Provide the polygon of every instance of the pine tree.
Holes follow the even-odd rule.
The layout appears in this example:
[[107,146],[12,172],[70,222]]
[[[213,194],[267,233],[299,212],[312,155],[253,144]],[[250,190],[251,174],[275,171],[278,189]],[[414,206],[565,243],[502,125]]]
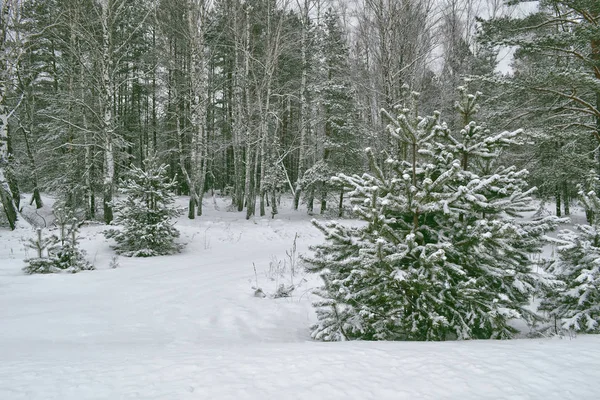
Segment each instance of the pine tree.
[[529,181],[538,187],[538,196],[543,199],[555,198],[556,208],[556,215],[570,215],[570,203],[577,198],[578,187],[583,181],[590,170],[596,167],[596,162],[589,151],[595,147],[595,140],[582,130],[572,129],[565,131],[544,128],[532,129],[530,136],[531,144],[518,151],[526,157],[531,173]]
[[588,177],[587,190],[581,188],[579,195],[586,210],[591,210],[594,217],[590,224],[576,226],[576,231],[566,230],[561,231],[558,236],[558,259],[549,265],[549,271],[555,274],[563,284],[562,290],[550,293],[542,304],[541,308],[549,313],[560,325],[561,329],[572,330],[577,332],[600,333],[600,230],[598,218],[600,210],[600,199],[595,192],[600,182],[593,170]]
[[552,196],[556,198],[558,216],[562,203],[568,215],[570,198],[577,193],[577,185],[581,184],[591,164],[600,172],[598,146],[600,139],[600,28],[598,21],[600,14],[600,2],[593,0],[546,0],[537,2],[535,12],[512,16],[504,16],[482,21],[480,39],[484,44],[499,47],[509,46],[514,49],[512,72],[503,76],[490,77],[486,80],[500,89],[494,100],[499,122],[508,125],[514,123],[527,128],[532,134],[533,146],[524,149],[527,162],[533,160],[531,182],[540,186],[540,195],[546,198]]
[[389,127],[398,148],[407,148],[408,158],[402,159],[391,153],[382,164],[368,148],[371,172],[360,176],[338,175],[336,180],[354,189],[350,194],[356,214],[368,224],[362,227],[349,227],[336,222],[325,223],[313,222],[325,235],[327,242],[314,248],[316,254],[309,259],[309,270],[320,274],[325,284],[317,293],[324,299],[316,304],[319,322],[313,328],[313,337],[322,340],[364,339],[369,340],[432,340],[511,337],[518,331],[508,323],[513,319],[521,319],[532,325],[541,317],[526,307],[537,286],[549,285],[553,282],[531,270],[530,253],[539,252],[544,232],[556,224],[555,216],[537,220],[519,220],[519,213],[536,209],[531,197],[533,189],[526,189],[526,171],[500,165],[497,158],[504,147],[518,142],[521,130],[496,134],[471,120],[478,109],[477,98],[463,90],[457,106],[466,126],[457,134],[450,131],[437,115],[423,118],[417,115],[417,93]]
[[118,244],[114,247],[118,254],[131,257],[146,257],[172,254],[178,252],[182,246],[174,241],[179,235],[178,231],[173,225],[172,219],[180,214],[180,209],[174,206],[174,196],[172,191],[176,184],[175,180],[167,180],[167,165],[159,165],[155,157],[144,160],[144,169],[133,166],[122,183],[120,192],[126,196],[125,200],[119,202],[114,206],[117,213],[115,223],[123,226],[122,230],[112,229],[105,231],[105,237],[114,239]]

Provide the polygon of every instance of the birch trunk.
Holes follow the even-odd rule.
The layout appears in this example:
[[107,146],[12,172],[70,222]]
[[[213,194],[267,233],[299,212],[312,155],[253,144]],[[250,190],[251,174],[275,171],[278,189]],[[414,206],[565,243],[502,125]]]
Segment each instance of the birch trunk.
[[[84,154],[85,174],[85,188],[86,210],[85,214],[87,219],[92,220],[96,219],[96,200],[93,182],[93,178],[95,169],[94,161],[94,157],[92,153],[92,147],[87,133],[89,128],[85,110],[81,110],[82,115],[83,133],[83,137],[85,148]],[[81,98],[85,99],[84,73],[84,69],[80,67],[80,82],[79,82],[81,94]]]
[[114,86],[112,80],[112,47],[111,26],[113,1],[107,0],[102,4],[102,59],[100,64],[102,81],[101,85],[100,102],[102,123],[101,134],[104,154],[103,183],[103,198],[104,220],[108,225],[113,219],[112,201],[114,188],[115,168],[114,137],[115,131],[112,104],[114,96]]
[[306,163],[306,146],[308,118],[307,119],[308,110],[306,97],[308,68],[307,49],[308,45],[309,1],[305,0],[303,4],[301,43],[302,72],[301,76],[300,95],[300,136],[299,153],[297,171],[297,178],[295,186],[294,201],[294,209],[298,210],[300,199],[302,188],[302,179],[305,171]]
[[267,130],[266,115],[261,115],[260,142],[260,174],[259,189],[258,191],[260,195],[260,217],[264,216],[266,212],[265,209],[265,194],[266,194],[264,186],[265,179],[266,159],[266,150]]
[[[235,197],[234,203],[236,204],[238,211],[242,211],[244,206],[244,160],[243,155],[244,151],[243,140],[243,95],[240,78],[238,77],[235,82],[235,93],[234,97],[235,107],[235,112],[232,123],[234,148],[233,147],[234,155],[235,185],[234,189]],[[236,61],[236,70],[238,69]],[[237,71],[235,75],[239,75]]]
[[244,48],[244,99],[246,120],[245,145],[245,178],[244,191],[246,199],[246,205],[247,209],[246,216],[246,220],[255,214],[254,204],[256,200],[252,197],[256,195],[252,187],[253,175],[253,154],[252,137],[250,125],[251,106],[250,105],[250,89],[248,83],[247,84],[250,71],[250,28],[251,30],[249,9],[247,5],[245,8],[245,25]]
[[253,151],[249,137],[249,128],[246,135],[246,148],[245,167],[245,171],[246,175],[245,180],[246,209],[246,219],[250,219],[250,217],[254,215],[254,201],[253,199],[254,193],[253,189],[251,185],[252,183],[253,165],[252,161],[253,161],[252,155]]
[[238,33],[241,27],[237,10],[232,6],[229,7],[233,15],[233,31],[236,35],[234,41],[236,45],[234,51],[233,78],[233,92],[232,105],[233,109],[232,122],[232,129],[234,160],[234,202],[239,212],[243,211],[245,194],[244,163],[244,91],[243,87],[247,83],[242,65],[243,61],[247,55],[240,49],[246,49],[244,43],[245,33],[239,37]]
[[[183,142],[184,136],[181,130],[181,122],[179,117],[177,115],[175,125],[176,123],[176,134],[178,147],[179,159],[180,168],[183,176],[189,188],[190,192],[190,197],[188,205],[188,219],[194,219],[196,214],[195,207],[199,200],[197,197],[195,187],[195,181],[191,178],[186,166],[185,154],[183,146]],[[192,157],[194,156],[194,152],[192,150]]]
[[[268,159],[266,152],[266,145],[269,139],[268,126],[268,116],[270,108],[271,86],[272,74],[271,70],[267,75],[265,102],[264,108],[261,113],[260,132],[260,180],[259,184],[260,204],[260,216],[264,216],[266,214],[265,207],[265,198],[266,194],[265,183],[265,172]],[[268,61],[271,63],[272,59]]]
[[2,206],[9,223],[11,230],[15,230],[18,210],[14,202],[13,194],[10,188],[7,177],[7,168],[9,159],[8,136],[9,109],[7,103],[7,96],[12,79],[11,73],[12,69],[11,57],[11,53],[7,43],[11,21],[16,4],[11,1],[3,1],[0,5],[0,202]]
[[14,202],[13,196],[5,174],[8,163],[8,159],[9,155],[8,150],[8,108],[3,104],[4,96],[6,92],[6,85],[0,84],[0,110],[0,200],[5,214],[8,220],[11,230],[14,230],[16,226],[17,214],[17,208]]
[[[191,51],[191,90],[192,94],[191,115],[192,134],[191,143],[191,179],[190,194],[196,201],[196,212],[198,216],[202,215],[202,203],[208,163],[207,158],[208,153],[207,136],[207,116],[208,94],[207,82],[208,78],[207,51],[204,38],[206,29],[207,5],[205,0],[190,0],[190,6],[188,17]],[[193,218],[191,210],[188,217]]]

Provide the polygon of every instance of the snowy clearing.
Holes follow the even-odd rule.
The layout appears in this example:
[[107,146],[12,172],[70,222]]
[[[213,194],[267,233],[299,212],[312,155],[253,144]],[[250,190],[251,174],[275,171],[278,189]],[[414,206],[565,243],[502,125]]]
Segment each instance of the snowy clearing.
[[[272,266],[283,266],[296,234],[300,253],[323,238],[303,212],[291,212],[289,204],[283,204],[277,219],[262,218],[246,221],[241,213],[227,212],[224,199],[217,210],[206,200],[205,215],[197,220],[180,219],[181,240],[188,243],[180,255],[147,259],[118,258],[119,268],[108,268],[114,254],[101,233],[103,226],[90,226],[82,228],[82,246],[98,270],[72,274],[24,276],[21,270],[26,255],[21,238],[32,232],[0,230],[0,399],[259,399],[600,399],[600,337],[591,335],[567,338],[429,343],[379,342],[318,343],[310,340],[308,327],[315,321],[310,290],[318,281],[299,271],[292,277],[288,268],[278,274]],[[254,298],[255,281],[269,295],[281,283],[293,281],[301,284],[289,299]]]

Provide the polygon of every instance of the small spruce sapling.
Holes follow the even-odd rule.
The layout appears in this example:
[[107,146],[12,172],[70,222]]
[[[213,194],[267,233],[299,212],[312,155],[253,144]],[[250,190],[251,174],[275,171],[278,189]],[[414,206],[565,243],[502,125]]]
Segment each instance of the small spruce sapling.
[[122,226],[122,230],[110,229],[104,232],[106,238],[113,238],[116,242],[115,249],[118,254],[130,257],[145,257],[174,254],[178,252],[183,246],[174,240],[179,236],[179,232],[173,225],[173,219],[182,213],[180,209],[174,205],[174,195],[172,191],[176,184],[175,180],[168,180],[165,164],[159,165],[155,156],[144,160],[145,170],[134,166],[128,171],[119,191],[126,196],[124,200],[115,204],[116,217],[114,223]]
[[26,266],[22,269],[27,274],[31,274],[40,273],[42,274],[60,272],[56,265],[56,259],[49,250],[51,248],[57,244],[54,236],[44,237],[42,234],[42,228],[37,228],[35,238],[30,238],[26,244],[26,247],[33,249],[36,253],[36,257],[25,259]]
[[48,237],[43,237],[41,228],[37,228],[36,239],[30,239],[27,246],[36,250],[37,257],[24,260],[28,264],[22,269],[26,274],[43,273],[70,272],[75,273],[84,270],[93,270],[94,266],[89,263],[85,257],[86,253],[79,246],[79,221],[69,213],[59,208],[54,210],[55,221],[58,229],[59,235],[51,235]]
[[94,269],[92,265],[85,258],[85,251],[79,248],[79,220],[70,213],[66,212],[62,209],[58,209],[54,212],[60,235],[57,239],[57,246],[55,247],[54,254],[57,264],[60,269],[75,272]]

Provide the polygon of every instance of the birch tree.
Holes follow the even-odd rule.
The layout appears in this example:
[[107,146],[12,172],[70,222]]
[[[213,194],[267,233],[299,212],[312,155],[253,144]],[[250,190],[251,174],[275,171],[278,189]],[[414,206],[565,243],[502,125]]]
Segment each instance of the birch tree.
[[361,84],[363,107],[370,110],[370,120],[381,128],[379,133],[374,139],[378,141],[376,148],[387,149],[395,143],[384,129],[383,123],[379,117],[379,112],[382,108],[391,109],[399,105],[404,95],[403,87],[408,86],[415,90],[419,90],[427,68],[432,48],[431,32],[435,21],[433,13],[435,2],[431,0],[422,1],[408,0],[391,1],[387,0],[359,0],[357,4],[356,18],[357,26],[355,49],[364,80]]
[[10,110],[8,102],[9,94],[14,81],[14,69],[16,58],[15,50],[11,45],[11,36],[14,28],[13,24],[17,15],[19,5],[16,0],[0,2],[0,200],[11,229],[16,227],[17,215],[18,211],[14,201],[12,190],[8,181],[7,172],[10,154],[9,151],[9,120],[14,110]]
[[310,108],[307,97],[307,82],[309,70],[309,33],[310,23],[309,14],[313,6],[314,1],[308,0],[297,0],[300,11],[301,27],[301,61],[302,75],[299,93],[300,101],[300,126],[299,149],[297,172],[297,179],[294,191],[294,210],[298,209],[302,188],[302,179],[306,170],[307,156],[307,143],[308,135],[307,130],[309,125],[308,116]]
[[194,219],[194,204],[197,208],[196,212],[198,216],[202,215],[202,204],[208,161],[207,111],[208,103],[208,51],[205,40],[209,24],[208,13],[210,6],[210,1],[204,0],[189,0],[188,27],[190,37],[191,65],[190,75],[191,109],[191,136],[190,173],[188,174],[190,195],[188,218]]
[[115,121],[113,112],[114,84],[113,80],[114,76],[114,62],[113,58],[114,46],[112,35],[113,21],[124,5],[124,2],[120,0],[99,0],[101,33],[99,69],[100,78],[99,93],[100,138],[101,138],[103,150],[103,199],[104,219],[107,224],[111,222],[113,218],[112,204],[115,182]]
[[[270,127],[270,120],[273,114],[272,105],[272,96],[274,89],[276,73],[279,59],[281,55],[284,37],[283,36],[283,25],[285,21],[285,16],[280,14],[287,9],[285,2],[281,3],[275,2],[266,2],[267,12],[267,19],[265,29],[265,38],[266,40],[261,72],[261,78],[257,80],[257,86],[256,91],[260,107],[259,116],[260,169],[259,184],[258,193],[260,197],[260,215],[265,216],[265,209],[267,190],[266,188],[267,172],[272,165],[268,165],[275,162],[274,153],[272,146],[275,142]],[[279,4],[280,10],[276,9]]]

